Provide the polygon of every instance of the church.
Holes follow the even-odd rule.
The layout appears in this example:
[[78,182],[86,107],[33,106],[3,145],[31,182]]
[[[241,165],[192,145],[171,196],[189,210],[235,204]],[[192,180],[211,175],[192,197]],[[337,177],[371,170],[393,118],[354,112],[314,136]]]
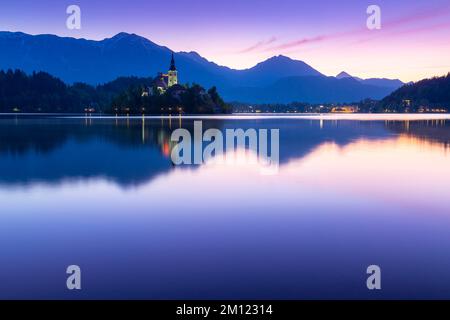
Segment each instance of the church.
[[165,73],[159,72],[148,91],[143,91],[143,96],[153,95],[153,88],[156,88],[159,92],[161,94],[165,93],[165,92],[168,88],[173,86],[178,85],[178,73],[175,65],[175,61],[174,56],[172,51],[172,53],[170,65],[170,67],[167,73]]

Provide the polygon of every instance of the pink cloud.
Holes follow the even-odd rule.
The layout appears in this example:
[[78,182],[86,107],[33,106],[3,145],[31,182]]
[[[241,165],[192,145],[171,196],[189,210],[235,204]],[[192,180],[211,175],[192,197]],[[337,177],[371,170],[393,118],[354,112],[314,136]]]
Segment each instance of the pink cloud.
[[450,28],[450,22],[445,22],[437,24],[424,26],[419,26],[419,27],[400,30],[395,30],[387,31],[387,33],[380,34],[378,33],[355,42],[353,43],[358,44],[370,41],[376,38],[384,37],[388,36],[393,37],[397,36],[413,34],[417,34],[421,32],[440,30],[442,30]]
[[304,38],[290,42],[285,43],[277,46],[273,46],[265,49],[265,51],[280,50],[288,49],[289,48],[296,47],[304,45],[311,43],[323,41],[328,39],[333,36],[329,35],[324,35],[315,37],[308,38]]
[[[424,26],[413,29],[403,31],[399,30],[395,31],[395,29],[405,26],[409,26],[414,23],[425,21],[430,19],[448,15],[450,14],[450,5],[445,5],[440,7],[427,10],[422,10],[419,12],[385,22],[382,22],[382,30],[394,30],[388,35],[397,35],[423,31],[428,31],[446,27],[446,23],[444,24],[428,26]],[[274,46],[266,47],[268,43],[263,44],[259,43],[251,47],[251,51],[261,49],[264,51],[276,51],[289,49],[293,49],[314,43],[318,43],[341,38],[360,36],[367,37],[364,39],[359,40],[359,42],[363,42],[373,38],[375,36],[380,35],[373,32],[369,32],[365,26],[360,28],[348,31],[319,35],[314,37],[304,38],[284,43]]]
[[273,43],[277,41],[277,38],[273,36],[270,39],[257,42],[257,43],[247,48],[240,51],[237,52],[239,53],[247,53],[264,47]]
[[392,28],[410,24],[415,22],[424,21],[429,19],[447,15],[450,13],[450,5],[447,4],[441,7],[432,8],[427,10],[422,10],[413,14],[388,21],[382,24],[382,28]]

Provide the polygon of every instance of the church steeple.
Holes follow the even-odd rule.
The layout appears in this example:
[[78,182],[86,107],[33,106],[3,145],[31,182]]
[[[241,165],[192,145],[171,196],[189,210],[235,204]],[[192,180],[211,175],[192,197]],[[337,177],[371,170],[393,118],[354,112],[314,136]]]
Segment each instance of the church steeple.
[[172,71],[176,71],[175,62],[173,53],[172,51],[171,62],[170,69],[168,70]]
[[168,72],[168,87],[178,84],[178,80],[177,71],[175,65],[174,55],[172,51],[170,68]]

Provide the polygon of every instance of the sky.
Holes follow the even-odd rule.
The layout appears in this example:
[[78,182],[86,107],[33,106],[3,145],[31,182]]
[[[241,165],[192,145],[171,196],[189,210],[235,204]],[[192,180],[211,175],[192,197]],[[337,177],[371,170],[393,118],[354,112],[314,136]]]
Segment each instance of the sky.
[[[160,45],[164,45],[175,51],[195,51],[209,60],[219,64],[238,69],[249,68],[266,59],[280,54],[303,61],[326,75],[335,75],[342,71],[364,78],[377,77],[398,78],[404,81],[415,81],[433,76],[439,76],[450,72],[450,0],[343,0],[339,1],[327,0],[188,0],[157,1],[149,0],[117,0],[111,1],[89,0],[0,0],[0,31],[19,31],[31,34],[49,34],[98,40],[111,37],[120,32],[134,33],[143,36]],[[78,5],[81,10],[81,30],[71,30],[66,27],[67,14],[66,10],[69,5]],[[369,16],[366,11],[369,5],[379,5],[381,12],[381,29],[372,30],[367,29],[366,21]]]

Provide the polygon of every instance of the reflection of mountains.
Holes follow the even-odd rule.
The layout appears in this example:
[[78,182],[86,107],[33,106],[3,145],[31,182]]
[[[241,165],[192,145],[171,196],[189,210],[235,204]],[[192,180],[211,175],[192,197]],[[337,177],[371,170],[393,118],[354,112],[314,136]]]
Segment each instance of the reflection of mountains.
[[121,119],[59,119],[32,119],[4,120],[0,121],[0,183],[24,184],[36,181],[56,183],[66,179],[74,179],[100,177],[111,179],[123,185],[144,182],[159,173],[167,171],[171,168],[171,162],[163,154],[168,152],[169,132],[160,121],[146,119],[143,127],[142,121]]
[[420,139],[426,141],[439,144],[446,148],[450,148],[450,123],[445,120],[427,120],[423,121],[403,121],[387,122],[386,125],[388,128],[394,132],[405,135]]
[[[170,158],[170,132],[181,125],[192,132],[193,120],[184,120],[180,123],[179,117],[173,117],[170,121],[166,119],[97,119],[93,118],[81,119],[34,118],[0,119],[0,184],[28,184],[34,182],[58,183],[66,179],[81,179],[103,177],[114,181],[123,186],[135,185],[148,181],[159,174],[167,172],[173,168]],[[280,128],[280,163],[285,163],[292,159],[301,158],[323,143],[333,142],[339,145],[344,145],[361,138],[372,139],[384,139],[399,133],[418,135],[423,138],[438,141],[448,145],[450,139],[449,126],[444,123],[439,127],[423,122],[410,122],[408,127],[399,122],[395,123],[351,121],[288,120],[284,119],[242,120],[203,120],[203,130],[212,127],[221,129],[232,128]]]

